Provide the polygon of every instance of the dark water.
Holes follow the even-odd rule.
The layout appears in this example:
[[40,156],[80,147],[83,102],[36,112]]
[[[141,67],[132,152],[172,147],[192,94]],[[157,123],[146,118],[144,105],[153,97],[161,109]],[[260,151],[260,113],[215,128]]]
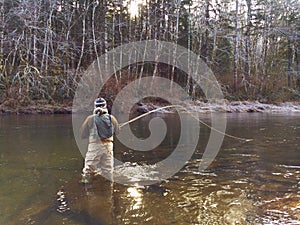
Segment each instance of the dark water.
[[[83,160],[73,138],[71,116],[0,116],[0,224],[139,224],[300,224],[300,114],[228,114],[227,132],[233,135],[255,139],[251,142],[241,142],[226,137],[217,158],[205,172],[198,172],[199,163],[209,135],[210,130],[201,126],[200,141],[196,151],[192,158],[182,170],[169,179],[158,184],[145,187],[105,183],[101,177],[96,177],[91,185],[83,186],[78,183]],[[134,162],[148,163],[150,172],[152,164],[169,155],[177,142],[179,126],[174,116],[167,116],[166,120],[170,129],[166,139],[159,148],[152,152],[137,153],[126,148],[116,141],[115,146],[115,154],[117,158],[127,162],[131,166],[140,166]],[[146,121],[141,119],[131,127],[137,135],[147,136]],[[201,115],[201,119],[209,123],[209,115]],[[151,175],[146,171],[142,171],[144,176]]]

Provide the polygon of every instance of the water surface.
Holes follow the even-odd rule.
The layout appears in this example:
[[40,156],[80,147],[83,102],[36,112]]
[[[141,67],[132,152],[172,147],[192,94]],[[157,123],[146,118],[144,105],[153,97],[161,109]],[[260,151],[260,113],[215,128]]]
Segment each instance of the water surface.
[[[83,186],[78,183],[83,160],[75,142],[72,131],[71,115],[0,116],[0,224],[196,224],[300,224],[300,114],[228,114],[227,132],[237,136],[251,138],[253,142],[241,142],[226,137],[217,158],[205,172],[199,172],[198,167],[210,132],[208,128],[201,127],[199,144],[194,155],[184,168],[168,180],[149,186],[126,186],[106,183],[101,177],[96,177],[91,185]],[[115,156],[129,165],[137,168],[141,165],[149,165],[149,171],[141,171],[141,176],[152,176],[151,172],[156,163],[170,154],[178,141],[180,126],[175,115],[163,116],[168,123],[169,133],[161,146],[150,152],[136,152],[125,147],[116,140],[115,147]],[[149,135],[146,118],[131,125],[134,132],[142,138]],[[209,123],[209,115],[201,115],[201,119]]]

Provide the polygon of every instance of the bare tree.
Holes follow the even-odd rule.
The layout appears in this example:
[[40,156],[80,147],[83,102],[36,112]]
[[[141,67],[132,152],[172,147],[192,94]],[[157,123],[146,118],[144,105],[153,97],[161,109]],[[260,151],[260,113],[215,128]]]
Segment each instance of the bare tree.
[[235,28],[234,45],[234,55],[233,68],[234,86],[234,91],[237,92],[238,90],[238,62],[239,58],[238,53],[239,45],[238,47],[240,31],[239,30],[239,0],[236,0],[235,3]]
[[252,8],[252,0],[246,0],[247,10],[247,19],[246,23],[245,40],[245,51],[244,70],[243,83],[247,91],[247,87],[249,86],[249,82],[250,74],[251,66],[250,68],[251,62],[250,52],[251,46],[251,26]]

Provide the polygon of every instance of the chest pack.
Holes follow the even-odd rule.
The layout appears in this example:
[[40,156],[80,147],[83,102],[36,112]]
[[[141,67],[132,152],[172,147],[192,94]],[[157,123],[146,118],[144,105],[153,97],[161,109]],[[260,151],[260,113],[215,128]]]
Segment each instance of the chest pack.
[[106,139],[112,136],[113,136],[114,130],[114,126],[111,120],[111,116],[108,114],[104,114],[100,116],[95,114],[94,119],[96,125],[97,131],[100,138],[101,139]]

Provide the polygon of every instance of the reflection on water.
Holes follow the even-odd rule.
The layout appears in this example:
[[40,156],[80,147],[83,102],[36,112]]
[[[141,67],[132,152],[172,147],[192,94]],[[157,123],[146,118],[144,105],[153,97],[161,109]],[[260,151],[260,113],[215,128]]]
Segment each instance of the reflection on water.
[[127,188],[128,195],[125,197],[130,198],[132,199],[131,210],[137,210],[141,208],[143,196],[140,190],[135,187],[131,187]]
[[[180,172],[169,179],[151,186],[140,186],[138,182],[142,178],[156,179],[155,163],[169,155],[178,141],[179,127],[175,117],[169,116],[165,118],[171,129],[161,146],[153,152],[138,152],[128,149],[116,141],[115,148],[116,157],[125,162],[135,176],[130,187],[108,183],[101,177],[95,177],[92,184],[83,186],[78,183],[83,160],[75,144],[72,134],[71,120],[70,116],[0,116],[0,213],[0,224],[145,224],[300,224],[300,133],[299,114],[228,114],[227,132],[234,135],[254,139],[254,141],[245,143],[226,138],[221,150],[212,165],[205,172],[198,172],[199,164],[209,136],[209,129],[202,127],[200,134],[200,141],[193,157]],[[132,129],[142,137],[148,135],[147,120],[142,120],[132,124]],[[209,123],[209,115],[201,115],[202,119]],[[124,174],[125,180],[132,175]],[[149,165],[141,167],[140,163]],[[121,166],[118,170],[123,171]]]
[[143,194],[141,190],[135,187],[130,187],[128,188],[127,189],[127,195],[122,197],[123,200],[124,198],[124,201],[130,201],[129,207],[125,210],[125,218],[122,218],[122,223],[125,224],[131,224],[131,218],[138,218],[142,216],[140,215],[143,215],[142,207],[143,203]]

